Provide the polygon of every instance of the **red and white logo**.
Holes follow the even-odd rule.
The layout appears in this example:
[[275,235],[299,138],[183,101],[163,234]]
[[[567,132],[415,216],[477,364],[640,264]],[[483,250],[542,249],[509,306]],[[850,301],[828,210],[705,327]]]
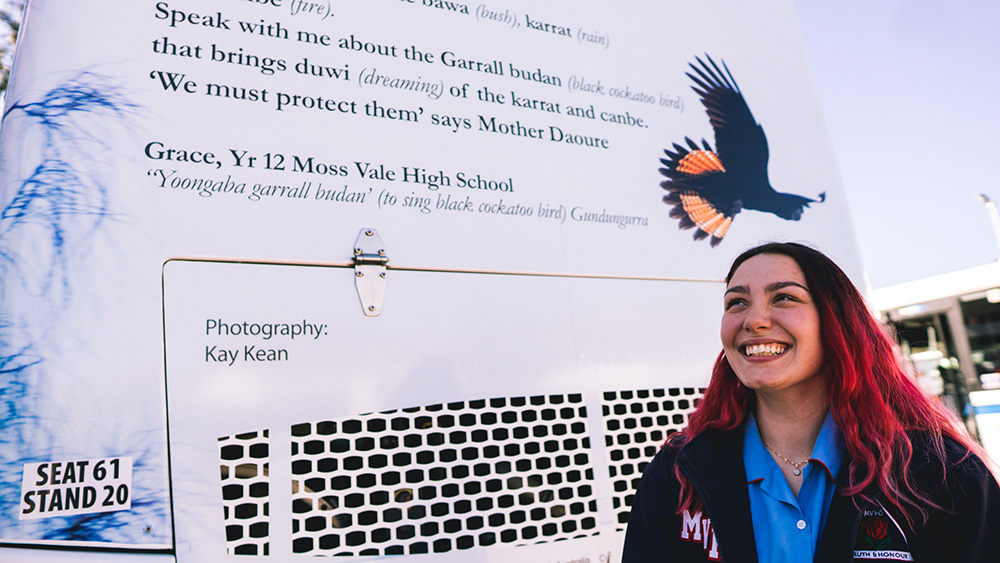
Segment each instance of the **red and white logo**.
[[681,540],[694,543],[702,543],[703,549],[707,552],[709,560],[716,561],[720,561],[718,546],[714,529],[710,518],[703,516],[702,511],[697,511],[693,514],[689,511],[685,509],[682,515],[682,522],[680,538]]

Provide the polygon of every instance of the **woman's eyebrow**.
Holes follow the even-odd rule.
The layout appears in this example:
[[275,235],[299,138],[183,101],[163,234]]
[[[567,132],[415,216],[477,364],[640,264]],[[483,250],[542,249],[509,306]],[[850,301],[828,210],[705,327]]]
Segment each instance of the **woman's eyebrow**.
[[[798,287],[808,292],[808,288],[799,283],[791,281],[780,281],[778,282],[774,282],[766,286],[765,291],[771,293],[790,286]],[[734,286],[726,290],[724,295],[731,293],[750,293],[749,286],[741,285],[739,286]]]
[[790,281],[783,281],[779,282],[775,282],[768,285],[765,289],[768,292],[774,292],[787,287],[791,286],[798,287],[808,292],[808,288],[801,284],[796,282]]
[[749,288],[744,285],[736,286],[729,288],[725,291],[724,295],[731,293],[749,293]]

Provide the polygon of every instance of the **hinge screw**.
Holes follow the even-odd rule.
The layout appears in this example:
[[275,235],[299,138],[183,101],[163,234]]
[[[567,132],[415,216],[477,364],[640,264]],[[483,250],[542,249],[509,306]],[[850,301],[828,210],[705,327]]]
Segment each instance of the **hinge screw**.
[[376,308],[374,305],[370,305],[369,307],[368,305],[368,310],[372,312],[373,312],[377,309]]
[[361,255],[363,251],[361,248],[355,248],[354,250],[354,254],[357,255]]
[[366,236],[373,236],[374,234],[375,233],[371,230],[366,230],[365,233]]
[[363,272],[359,271],[357,272],[356,273],[356,277],[360,277],[359,278],[364,276]]
[[380,275],[381,278],[386,278],[386,274],[385,272],[381,272]]

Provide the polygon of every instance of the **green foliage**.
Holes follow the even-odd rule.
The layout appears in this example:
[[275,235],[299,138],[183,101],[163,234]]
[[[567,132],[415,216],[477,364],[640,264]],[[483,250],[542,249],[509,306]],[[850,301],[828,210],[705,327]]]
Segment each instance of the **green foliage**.
[[23,14],[26,0],[12,0],[3,3],[0,9],[0,93],[5,92],[7,88],[14,50]]

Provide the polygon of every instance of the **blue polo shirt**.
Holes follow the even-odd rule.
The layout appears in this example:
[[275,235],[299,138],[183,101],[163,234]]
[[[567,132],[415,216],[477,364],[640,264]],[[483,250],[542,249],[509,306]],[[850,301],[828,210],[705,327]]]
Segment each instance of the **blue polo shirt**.
[[815,443],[809,463],[802,468],[803,480],[798,497],[794,495],[778,464],[762,443],[755,418],[751,413],[745,428],[743,451],[752,520],[758,558],[761,563],[800,563],[804,561],[813,561],[826,518],[835,490],[836,477],[840,469],[844,451],[843,439],[829,411]]

